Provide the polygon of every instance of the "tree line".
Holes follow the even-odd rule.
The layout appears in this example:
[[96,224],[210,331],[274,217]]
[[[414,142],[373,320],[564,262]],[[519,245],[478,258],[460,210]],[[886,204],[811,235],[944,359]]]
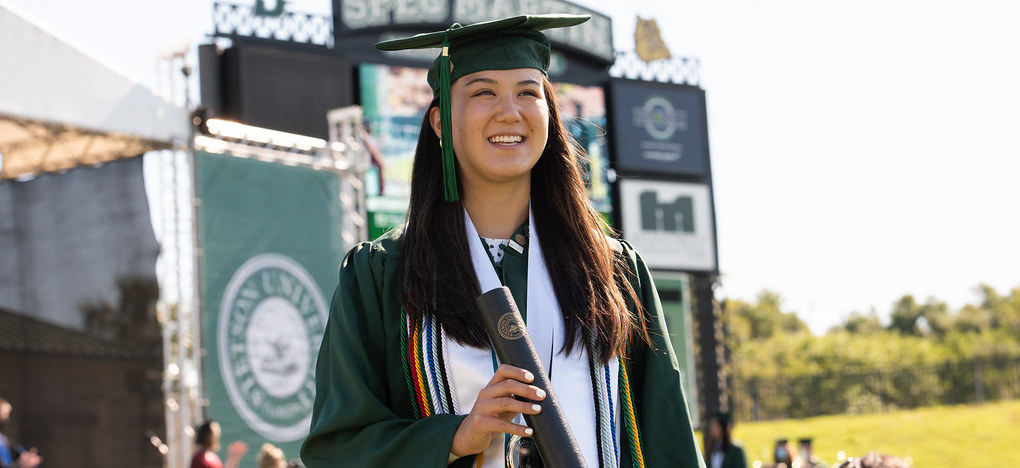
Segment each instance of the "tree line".
[[819,414],[874,412],[886,409],[1020,397],[1020,286],[1004,294],[985,284],[978,286],[978,301],[951,311],[946,303],[932,297],[921,303],[911,295],[904,295],[892,304],[885,324],[874,310],[866,314],[854,313],[822,335],[816,337],[794,311],[783,310],[780,294],[763,290],[752,303],[737,299],[723,300],[721,313],[735,408],[751,419],[769,419],[777,417],[804,417]]

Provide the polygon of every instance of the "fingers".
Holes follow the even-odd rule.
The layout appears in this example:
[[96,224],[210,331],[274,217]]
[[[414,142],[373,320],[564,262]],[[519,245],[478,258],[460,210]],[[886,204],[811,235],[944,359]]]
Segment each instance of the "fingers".
[[451,453],[459,457],[482,452],[498,434],[506,432],[512,434],[527,433],[530,429],[496,417],[482,415],[473,411],[463,419],[454,435],[451,447]]
[[505,433],[525,436],[529,436],[533,434],[533,429],[523,424],[517,424],[511,421],[496,417],[486,416],[478,414],[470,414],[464,423],[471,429],[480,433],[496,435]]
[[484,387],[479,393],[476,405],[480,403],[485,404],[488,411],[497,411],[501,412],[510,411],[531,414],[530,403],[539,403],[546,398],[546,392],[535,386],[513,381],[504,381]]
[[490,398],[497,398],[503,396],[514,396],[524,398],[533,401],[543,401],[546,397],[546,392],[540,388],[529,384],[534,381],[534,375],[530,372],[524,369],[505,364],[501,364],[497,369],[489,383],[482,391],[479,396],[481,399],[484,395]]
[[497,435],[505,433],[518,435],[523,437],[530,436],[534,433],[533,429],[524,425],[516,424],[509,420],[494,416],[489,416],[477,411],[477,406],[461,423],[454,435],[450,452],[458,457],[482,452]]
[[534,375],[528,370],[506,364],[501,364],[496,370],[496,371],[491,382],[500,379],[511,379],[529,383],[534,380]]
[[531,436],[534,430],[524,425],[516,424],[512,421],[518,414],[533,415],[541,413],[542,407],[539,403],[547,397],[546,392],[540,388],[531,384],[535,379],[535,375],[524,369],[504,364],[499,366],[487,385],[480,391],[472,409],[462,422],[454,436],[451,453],[458,456],[481,452],[496,435],[504,433],[522,436]]
[[532,415],[541,413],[542,409],[540,404],[508,396],[489,399],[484,399],[480,398],[471,412],[483,416],[489,416],[508,421],[512,420],[517,414]]

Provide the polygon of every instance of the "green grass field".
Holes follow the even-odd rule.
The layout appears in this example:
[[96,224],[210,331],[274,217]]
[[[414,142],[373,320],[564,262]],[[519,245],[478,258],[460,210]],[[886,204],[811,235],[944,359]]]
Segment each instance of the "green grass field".
[[837,453],[843,451],[849,456],[859,456],[870,451],[896,455],[902,458],[911,457],[915,468],[1009,466],[1020,464],[1020,400],[972,405],[937,407],[877,414],[828,416],[797,420],[737,423],[733,436],[743,444],[750,464],[756,460],[771,463],[771,450],[777,438],[790,438],[792,448],[796,450],[796,439],[811,436],[816,454],[830,464],[837,462]]

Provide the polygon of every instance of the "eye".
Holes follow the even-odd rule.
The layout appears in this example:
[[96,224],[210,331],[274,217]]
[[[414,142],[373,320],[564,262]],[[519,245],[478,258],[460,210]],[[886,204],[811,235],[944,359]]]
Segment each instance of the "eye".
[[491,89],[485,88],[479,90],[472,94],[472,97],[487,95],[494,95],[494,93]]
[[525,96],[529,96],[538,98],[540,95],[537,91],[529,89],[528,89],[521,91],[520,95]]

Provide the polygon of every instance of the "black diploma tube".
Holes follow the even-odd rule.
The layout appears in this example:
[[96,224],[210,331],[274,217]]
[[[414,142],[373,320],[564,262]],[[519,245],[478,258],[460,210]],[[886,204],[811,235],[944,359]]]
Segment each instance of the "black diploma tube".
[[585,461],[551,385],[537,352],[528,334],[527,329],[509,289],[504,286],[484,293],[475,300],[484,322],[495,352],[501,362],[528,370],[536,377],[532,384],[545,391],[547,396],[541,403],[543,411],[536,415],[523,415],[529,426],[533,428],[535,441],[545,467],[552,468],[586,468]]

